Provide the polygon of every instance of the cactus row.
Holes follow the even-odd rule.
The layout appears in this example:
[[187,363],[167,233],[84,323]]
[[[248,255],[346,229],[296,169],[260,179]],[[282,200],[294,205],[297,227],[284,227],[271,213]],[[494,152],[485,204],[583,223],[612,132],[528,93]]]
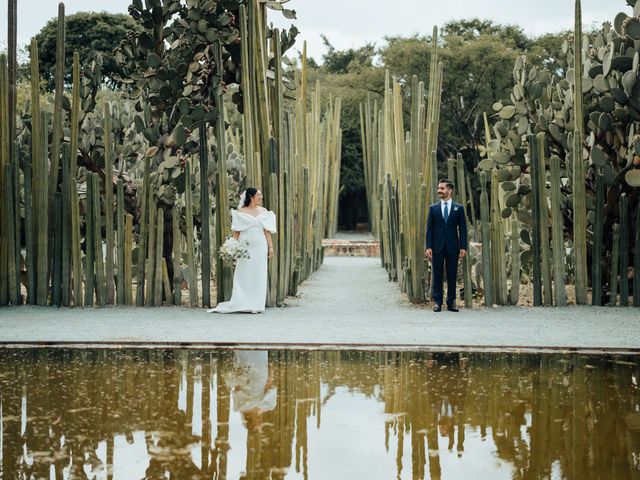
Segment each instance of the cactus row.
[[[23,144],[14,149],[9,117],[15,118],[8,108],[15,85],[7,72],[7,56],[0,56],[0,182],[4,190],[0,198],[0,305],[22,303],[75,306],[187,304],[191,306],[208,306],[231,295],[233,269],[212,257],[230,231],[229,207],[233,194],[229,190],[226,160],[229,151],[244,153],[247,172],[246,184],[263,188],[268,207],[277,213],[279,235],[275,236],[276,257],[270,262],[270,305],[279,305],[323,262],[321,239],[336,232],[341,143],[340,98],[322,102],[319,83],[312,92],[307,84],[306,57],[294,80],[284,78],[279,31],[268,40],[264,2],[251,0],[241,7],[244,100],[247,104],[241,145],[238,134],[225,130],[223,92],[220,88],[216,103],[220,119],[211,130],[204,121],[193,135],[200,150],[177,160],[179,171],[168,172],[185,179],[184,193],[173,192],[176,201],[168,205],[158,165],[160,160],[150,132],[123,139],[127,109],[107,103],[100,112],[95,112],[95,93],[91,93],[101,79],[97,65],[83,67],[74,51],[70,102],[64,98],[64,64],[65,42],[64,4],[59,5],[54,107],[50,112],[40,103],[38,49],[35,39],[31,44],[31,135],[22,138]],[[92,148],[91,162],[86,162],[86,122],[97,122]],[[222,83],[222,49],[217,41],[214,70]],[[132,138],[146,150],[131,167]],[[292,102],[285,98],[285,82],[298,85]],[[214,183],[215,218],[211,220],[212,204],[209,186]],[[141,117],[149,120],[149,105],[143,98]],[[24,214],[24,244],[20,242],[21,210]],[[20,258],[23,254],[26,280],[22,286]],[[218,298],[211,298],[211,280],[215,278]],[[169,140],[180,143],[181,132],[176,130]],[[267,80],[273,68],[274,82]],[[181,295],[186,283],[189,295]],[[216,275],[210,274],[214,263]]]
[[411,82],[410,97],[411,101],[410,118],[406,131],[403,119],[402,96],[400,83],[386,72],[384,96],[381,103],[369,97],[367,102],[360,107],[361,132],[365,178],[370,216],[373,220],[372,231],[380,243],[381,260],[391,280],[397,281],[412,302],[420,303],[428,300],[431,280],[428,265],[424,257],[424,234],[426,226],[426,216],[429,200],[435,196],[437,172],[437,145],[442,83],[442,64],[438,61],[437,40],[437,29],[434,28],[428,95],[425,103],[425,85],[414,76]]

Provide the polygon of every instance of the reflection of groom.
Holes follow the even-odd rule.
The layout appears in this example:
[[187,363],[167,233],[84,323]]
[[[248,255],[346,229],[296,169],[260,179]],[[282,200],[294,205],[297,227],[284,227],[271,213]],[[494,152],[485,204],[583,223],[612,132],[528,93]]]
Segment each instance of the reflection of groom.
[[437,192],[441,202],[431,205],[429,210],[426,229],[426,247],[425,254],[432,262],[433,268],[432,294],[435,304],[434,311],[441,312],[443,297],[443,281],[444,265],[446,262],[447,288],[447,307],[449,311],[459,312],[455,305],[457,268],[458,258],[466,256],[467,244],[467,229],[465,215],[463,206],[452,201],[451,196],[455,185],[449,180],[443,179],[439,181]]

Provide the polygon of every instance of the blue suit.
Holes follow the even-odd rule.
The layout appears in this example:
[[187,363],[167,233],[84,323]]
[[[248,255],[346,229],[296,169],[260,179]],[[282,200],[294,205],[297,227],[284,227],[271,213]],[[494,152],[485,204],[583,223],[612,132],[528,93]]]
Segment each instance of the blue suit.
[[433,249],[433,271],[432,294],[435,304],[442,304],[443,298],[443,277],[445,260],[448,287],[447,292],[447,305],[455,305],[457,268],[460,249],[467,250],[467,228],[464,207],[456,202],[451,201],[451,209],[449,213],[447,222],[445,222],[440,201],[430,206],[427,220],[426,233],[426,249]]

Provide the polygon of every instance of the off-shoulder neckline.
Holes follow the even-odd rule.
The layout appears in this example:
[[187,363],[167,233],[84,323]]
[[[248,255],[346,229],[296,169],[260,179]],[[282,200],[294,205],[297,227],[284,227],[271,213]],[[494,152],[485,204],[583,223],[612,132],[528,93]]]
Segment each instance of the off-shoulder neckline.
[[259,217],[264,214],[269,212],[269,210],[265,209],[265,210],[261,212],[257,215],[253,215],[245,212],[239,211],[241,210],[236,210],[237,213],[243,214],[251,217],[254,218],[254,219]]

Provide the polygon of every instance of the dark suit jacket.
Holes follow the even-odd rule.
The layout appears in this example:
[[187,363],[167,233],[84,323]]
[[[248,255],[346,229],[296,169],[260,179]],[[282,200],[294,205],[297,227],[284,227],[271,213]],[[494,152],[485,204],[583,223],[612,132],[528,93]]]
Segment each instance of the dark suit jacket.
[[431,248],[435,254],[447,253],[457,253],[461,249],[467,250],[467,228],[465,214],[463,206],[455,202],[451,201],[451,208],[446,225],[443,217],[440,200],[438,202],[430,206],[428,216],[426,230],[426,249]]

